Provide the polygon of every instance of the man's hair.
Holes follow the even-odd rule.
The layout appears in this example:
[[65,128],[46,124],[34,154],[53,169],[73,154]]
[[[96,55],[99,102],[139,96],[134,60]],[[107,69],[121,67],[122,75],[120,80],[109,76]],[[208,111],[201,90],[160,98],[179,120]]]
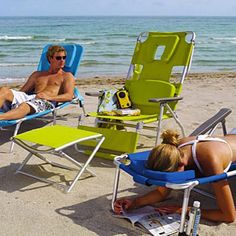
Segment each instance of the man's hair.
[[47,58],[49,62],[49,59],[53,57],[55,53],[60,52],[64,52],[66,56],[66,49],[65,51],[64,47],[57,45],[53,45],[49,47],[47,53]]

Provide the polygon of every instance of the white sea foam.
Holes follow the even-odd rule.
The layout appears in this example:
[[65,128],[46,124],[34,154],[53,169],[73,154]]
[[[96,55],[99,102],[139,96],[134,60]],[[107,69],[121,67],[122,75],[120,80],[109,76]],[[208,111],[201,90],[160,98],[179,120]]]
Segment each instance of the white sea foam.
[[25,66],[37,66],[37,63],[0,63],[0,67],[12,67],[13,66],[17,67],[20,66],[18,67]]
[[83,45],[91,45],[97,43],[94,41],[89,41],[85,42],[81,41],[80,43]]
[[8,84],[21,82],[21,83],[27,80],[26,79],[26,78],[21,77],[23,78],[13,78],[7,77],[5,78],[0,78],[0,82],[1,86],[3,84]]
[[67,40],[64,38],[59,38],[57,39],[51,39],[48,41],[58,42],[62,42]]
[[5,41],[10,40],[29,40],[33,38],[32,36],[13,36],[3,35],[5,36],[0,36],[0,40],[7,40]]

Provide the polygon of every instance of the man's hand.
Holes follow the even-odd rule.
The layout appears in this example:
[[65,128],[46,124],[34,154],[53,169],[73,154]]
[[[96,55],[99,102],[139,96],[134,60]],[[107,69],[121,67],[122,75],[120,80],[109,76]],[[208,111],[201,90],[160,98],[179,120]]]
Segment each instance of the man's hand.
[[37,98],[46,100],[50,100],[50,96],[49,96],[45,93],[43,92],[41,92],[37,94],[36,97]]

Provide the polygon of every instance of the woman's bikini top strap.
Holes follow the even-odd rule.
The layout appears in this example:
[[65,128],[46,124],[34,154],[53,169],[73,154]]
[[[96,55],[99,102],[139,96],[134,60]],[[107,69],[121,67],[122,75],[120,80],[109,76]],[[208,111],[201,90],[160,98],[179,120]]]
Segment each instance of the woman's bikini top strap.
[[[198,159],[197,161],[196,150],[196,146],[198,142],[205,141],[215,141],[222,142],[227,144],[231,152],[231,156],[233,156],[233,153],[231,148],[228,142],[222,139],[216,137],[212,137],[207,135],[200,135],[194,140],[192,140],[182,144],[177,147],[180,148],[188,145],[192,145],[192,156],[195,163],[201,173],[203,173],[203,170],[200,165]],[[228,169],[223,171],[227,171],[231,164],[230,162],[227,168],[225,169]]]
[[191,150],[192,148],[192,156],[195,163],[201,173],[203,173],[203,170],[200,165],[197,159],[196,152],[196,147],[197,143],[201,140],[198,139],[198,136],[197,139],[189,141],[178,146],[178,148],[180,148],[188,145],[192,145]]

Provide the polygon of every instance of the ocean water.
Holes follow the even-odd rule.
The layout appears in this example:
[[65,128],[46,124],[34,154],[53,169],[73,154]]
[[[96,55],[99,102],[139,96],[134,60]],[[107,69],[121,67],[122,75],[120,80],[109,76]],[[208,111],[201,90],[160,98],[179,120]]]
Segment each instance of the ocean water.
[[83,78],[91,76],[114,75],[126,75],[128,69],[135,45],[137,36],[142,32],[147,31],[194,31],[196,34],[196,43],[191,70],[193,72],[230,71],[236,71],[236,17],[67,17],[62,16],[58,17],[0,17],[0,84],[3,80],[10,82],[27,78],[32,71],[36,70],[41,51],[44,45],[50,43],[78,43],[82,45],[85,50],[79,71],[78,78]]

